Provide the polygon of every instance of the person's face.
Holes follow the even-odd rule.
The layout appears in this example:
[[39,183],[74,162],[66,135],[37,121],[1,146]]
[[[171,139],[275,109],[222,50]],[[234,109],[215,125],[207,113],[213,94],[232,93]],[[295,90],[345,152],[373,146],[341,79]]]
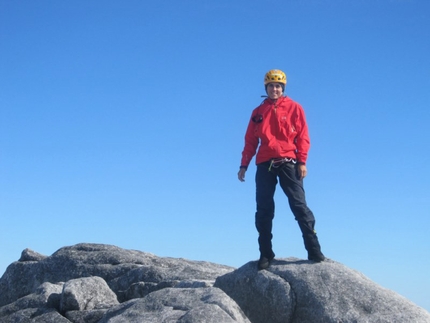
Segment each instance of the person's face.
[[282,87],[280,83],[269,83],[267,86],[267,93],[270,99],[277,99],[281,97],[282,97],[283,93]]

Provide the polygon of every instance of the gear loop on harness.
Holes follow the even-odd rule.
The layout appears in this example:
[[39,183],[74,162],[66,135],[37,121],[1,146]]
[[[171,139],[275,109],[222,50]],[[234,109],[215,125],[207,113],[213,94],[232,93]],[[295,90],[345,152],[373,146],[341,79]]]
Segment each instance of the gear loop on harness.
[[287,158],[277,158],[271,159],[270,164],[268,171],[270,172],[272,168],[278,168],[284,164],[292,162],[290,163],[296,164],[296,160],[294,158],[290,158],[286,157]]

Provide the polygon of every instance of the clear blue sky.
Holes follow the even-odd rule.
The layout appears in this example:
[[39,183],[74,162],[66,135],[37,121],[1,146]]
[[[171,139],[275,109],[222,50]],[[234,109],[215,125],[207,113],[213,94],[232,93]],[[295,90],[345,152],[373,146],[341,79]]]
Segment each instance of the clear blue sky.
[[[258,257],[257,235],[254,225],[254,165],[250,167],[245,184],[237,180],[244,135],[251,111],[259,104],[264,93],[263,78],[266,71],[275,68],[284,70],[288,76],[287,95],[302,104],[306,112],[312,142],[305,185],[308,202],[317,219],[317,229],[325,255],[361,272],[384,287],[392,289],[429,311],[430,225],[430,144],[430,2],[425,0],[316,0],[260,1],[238,0],[94,1],[0,0],[0,276],[26,247],[49,256],[61,247],[83,242],[104,243],[153,253],[157,255],[210,261],[238,267]],[[276,195],[277,211],[274,226],[274,247],[278,257],[306,257],[299,229],[289,209],[286,198],[278,191]]]

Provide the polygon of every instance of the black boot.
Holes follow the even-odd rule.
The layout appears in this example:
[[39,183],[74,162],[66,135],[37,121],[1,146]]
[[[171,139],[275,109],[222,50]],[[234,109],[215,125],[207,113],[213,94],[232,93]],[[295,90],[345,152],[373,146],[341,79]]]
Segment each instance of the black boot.
[[270,255],[267,256],[261,255],[259,260],[258,263],[258,270],[261,270],[269,268],[270,265],[275,256],[275,255],[272,250]]
[[325,257],[321,251],[321,249],[316,233],[308,235],[303,235],[303,236],[305,247],[308,252],[308,260],[310,260],[316,262],[321,262],[325,260]]
[[273,236],[270,232],[270,234],[263,235],[259,235],[258,242],[259,244],[260,258],[258,262],[258,270],[267,269],[270,265],[271,261],[274,259],[275,255],[272,249],[272,245],[271,241]]

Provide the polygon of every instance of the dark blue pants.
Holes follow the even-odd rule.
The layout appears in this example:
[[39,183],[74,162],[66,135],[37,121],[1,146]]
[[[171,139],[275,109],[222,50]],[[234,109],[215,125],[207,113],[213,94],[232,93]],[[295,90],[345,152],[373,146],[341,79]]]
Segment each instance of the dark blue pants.
[[320,252],[320,247],[314,230],[315,220],[313,213],[308,207],[305,198],[305,194],[303,186],[303,180],[299,179],[297,172],[297,165],[291,162],[285,163],[276,169],[272,167],[269,171],[270,162],[257,165],[256,180],[256,197],[257,209],[255,217],[255,223],[259,236],[258,240],[261,255],[268,258],[273,257],[272,244],[272,223],[275,211],[274,194],[279,178],[279,183],[283,191],[288,198],[289,205],[301,230],[303,237],[305,246],[309,253],[316,252]]

